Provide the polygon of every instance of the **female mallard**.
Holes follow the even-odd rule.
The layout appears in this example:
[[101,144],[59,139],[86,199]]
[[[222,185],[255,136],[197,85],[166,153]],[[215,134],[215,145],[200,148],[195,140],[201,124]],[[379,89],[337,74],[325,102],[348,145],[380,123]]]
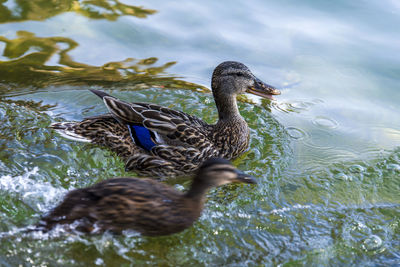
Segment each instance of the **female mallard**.
[[281,93],[278,90],[256,78],[243,63],[228,61],[217,66],[213,73],[212,80],[212,91],[218,111],[219,119],[217,123],[212,125],[206,123],[200,119],[182,112],[169,109],[155,104],[139,103],[127,103],[98,90],[90,90],[102,98],[110,113],[85,119],[81,122],[67,122],[55,123],[51,126],[64,136],[77,140],[89,142],[106,146],[123,158],[128,171],[134,171],[140,175],[149,176],[166,177],[183,175],[194,171],[202,162],[211,157],[219,157],[229,159],[235,158],[241,154],[249,147],[249,127],[238,111],[236,96],[248,92],[260,96],[270,98]]
[[67,194],[62,202],[46,216],[41,221],[36,229],[47,231],[58,225],[72,224],[75,229],[82,232],[101,232],[109,230],[115,233],[120,233],[124,230],[134,230],[144,235],[151,236],[167,235],[179,232],[191,226],[200,216],[206,197],[206,193],[213,187],[235,182],[247,183],[251,184],[256,183],[254,179],[233,167],[228,160],[221,159],[208,159],[199,169],[189,190],[185,193],[179,191],[172,187],[151,179],[125,178],[119,178],[109,179],[86,188],[73,190]]

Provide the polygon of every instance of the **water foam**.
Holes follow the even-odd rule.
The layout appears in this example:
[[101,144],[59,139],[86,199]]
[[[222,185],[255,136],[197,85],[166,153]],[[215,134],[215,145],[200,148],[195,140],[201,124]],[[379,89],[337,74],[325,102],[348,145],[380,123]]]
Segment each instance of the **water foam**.
[[4,175],[0,177],[0,191],[6,192],[8,193],[17,195],[22,201],[31,207],[37,210],[42,212],[47,210],[51,207],[64,195],[67,190],[63,188],[55,188],[52,184],[34,179],[31,177],[37,175],[39,171],[39,167],[35,167],[31,170],[27,170],[24,174],[15,176],[8,175]]
[[296,210],[303,209],[310,209],[311,207],[310,205],[306,205],[296,204],[292,207],[285,207],[278,209],[274,209],[269,212],[272,214],[279,214]]

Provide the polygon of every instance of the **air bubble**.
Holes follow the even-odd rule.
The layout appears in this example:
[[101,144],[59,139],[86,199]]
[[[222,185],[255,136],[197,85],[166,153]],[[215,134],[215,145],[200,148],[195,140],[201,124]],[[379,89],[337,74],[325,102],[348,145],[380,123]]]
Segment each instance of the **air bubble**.
[[371,251],[379,249],[382,246],[383,242],[382,240],[379,236],[375,235],[371,235],[371,236],[364,240],[362,245],[363,249],[368,250],[366,251]]
[[95,261],[95,265],[104,265],[104,260],[100,258],[97,258]]

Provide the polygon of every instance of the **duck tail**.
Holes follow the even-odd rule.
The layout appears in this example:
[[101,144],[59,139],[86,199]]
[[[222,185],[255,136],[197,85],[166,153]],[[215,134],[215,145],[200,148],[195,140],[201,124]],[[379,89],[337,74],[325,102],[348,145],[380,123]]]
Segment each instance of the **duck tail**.
[[143,121],[143,117],[138,113],[146,108],[142,106],[128,103],[124,101],[118,99],[102,91],[97,90],[93,89],[88,89],[94,94],[101,98],[111,114],[113,114],[114,118],[123,124],[127,122],[141,123]]
[[88,138],[82,135],[77,133],[75,130],[77,123],[75,122],[58,122],[50,125],[50,128],[54,129],[57,132],[62,136],[68,139],[81,142],[91,142],[91,139]]
[[107,96],[109,97],[113,97],[112,96],[102,91],[93,89],[89,89],[90,91],[102,99]]

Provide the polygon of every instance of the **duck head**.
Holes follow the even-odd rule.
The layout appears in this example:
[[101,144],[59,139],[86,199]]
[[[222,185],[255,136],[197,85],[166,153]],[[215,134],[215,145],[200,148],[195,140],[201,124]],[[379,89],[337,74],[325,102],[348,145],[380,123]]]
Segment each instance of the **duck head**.
[[199,169],[197,174],[194,179],[194,183],[200,183],[205,185],[210,188],[220,186],[225,184],[234,183],[239,183],[256,184],[256,180],[252,176],[248,175],[241,171],[237,169],[227,160],[220,158],[211,158],[204,162]]
[[279,95],[280,91],[272,86],[265,83],[259,79],[250,71],[248,67],[243,64],[239,62],[231,61],[227,61],[218,65],[215,69],[212,76],[212,87],[213,93],[215,98],[221,95],[235,95],[246,93],[246,92],[266,98],[273,99],[272,95]]

